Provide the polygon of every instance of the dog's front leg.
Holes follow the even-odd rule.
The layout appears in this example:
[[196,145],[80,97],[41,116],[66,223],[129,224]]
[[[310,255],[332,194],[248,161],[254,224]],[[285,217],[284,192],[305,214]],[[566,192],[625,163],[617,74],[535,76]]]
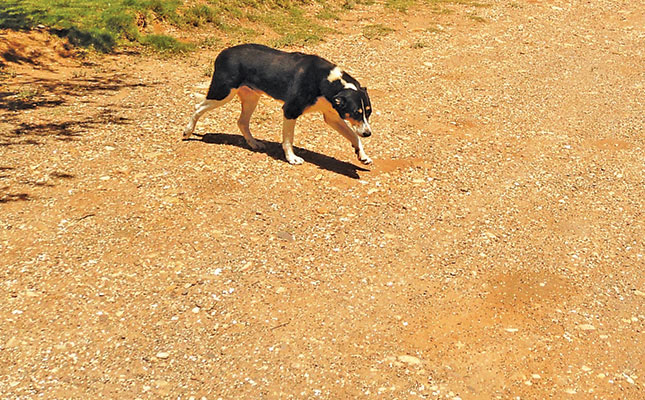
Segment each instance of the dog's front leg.
[[287,119],[285,116],[283,124],[283,138],[282,147],[283,147],[286,159],[290,164],[295,165],[302,164],[304,160],[294,154],[293,148],[294,132],[296,123],[296,119]]
[[365,153],[362,143],[358,135],[351,129],[347,125],[344,121],[337,116],[333,111],[329,113],[324,113],[324,119],[326,123],[350,141],[360,162],[367,165],[372,163],[372,159]]

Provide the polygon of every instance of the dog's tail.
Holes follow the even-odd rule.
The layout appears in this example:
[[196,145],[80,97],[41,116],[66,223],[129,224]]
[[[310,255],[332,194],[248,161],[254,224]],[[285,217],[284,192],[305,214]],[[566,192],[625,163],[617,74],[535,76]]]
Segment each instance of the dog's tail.
[[193,98],[198,102],[202,102],[206,99],[206,95],[203,93],[194,92],[189,95]]
[[190,93],[190,97],[194,99],[198,102],[202,102],[206,98],[206,94],[202,93],[205,92],[209,87],[209,82],[205,81],[207,82],[201,82],[194,87],[194,92]]

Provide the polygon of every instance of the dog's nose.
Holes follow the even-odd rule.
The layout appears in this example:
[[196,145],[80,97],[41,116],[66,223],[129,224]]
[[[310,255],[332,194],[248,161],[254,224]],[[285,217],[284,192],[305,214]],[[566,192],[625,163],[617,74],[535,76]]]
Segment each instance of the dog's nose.
[[368,131],[363,132],[363,137],[367,137],[371,136],[372,132],[371,134],[371,131],[368,130]]

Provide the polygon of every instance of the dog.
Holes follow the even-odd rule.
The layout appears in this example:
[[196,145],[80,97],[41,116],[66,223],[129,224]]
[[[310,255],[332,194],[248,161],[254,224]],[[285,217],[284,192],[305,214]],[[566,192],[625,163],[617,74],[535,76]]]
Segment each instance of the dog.
[[296,52],[285,52],[257,44],[244,44],[225,49],[216,57],[212,80],[205,100],[197,106],[183,134],[185,140],[191,136],[198,120],[205,112],[225,104],[236,95],[240,98],[242,109],[237,124],[245,140],[252,149],[259,150],[263,148],[263,144],[254,139],[249,128],[249,122],[261,95],[266,95],[283,103],[282,145],[286,159],[292,165],[303,164],[303,159],[295,155],[293,148],[294,130],[298,116],[313,112],[321,112],[326,123],[351,142],[359,161],[367,165],[373,162],[365,153],[360,137],[368,137],[372,134],[369,122],[372,107],[366,88],[361,86],[358,81],[332,63],[318,56]]

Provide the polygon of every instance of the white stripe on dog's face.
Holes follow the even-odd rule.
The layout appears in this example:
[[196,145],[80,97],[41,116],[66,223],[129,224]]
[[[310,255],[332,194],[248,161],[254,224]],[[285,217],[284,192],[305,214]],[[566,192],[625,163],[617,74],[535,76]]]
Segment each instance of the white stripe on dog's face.
[[361,104],[362,108],[361,113],[363,117],[363,121],[357,126],[355,130],[358,135],[365,137],[366,133],[369,136],[371,133],[371,128],[367,120],[367,114],[365,111],[365,106],[363,101],[361,98]]
[[338,67],[334,67],[330,72],[327,78],[327,79],[329,82],[333,82],[337,80],[342,80],[342,70]]
[[346,82],[343,78],[342,80],[343,71],[337,66],[331,70],[327,78],[328,82],[333,82],[339,79],[341,83],[345,89],[347,89],[358,90],[356,86],[354,84]]

